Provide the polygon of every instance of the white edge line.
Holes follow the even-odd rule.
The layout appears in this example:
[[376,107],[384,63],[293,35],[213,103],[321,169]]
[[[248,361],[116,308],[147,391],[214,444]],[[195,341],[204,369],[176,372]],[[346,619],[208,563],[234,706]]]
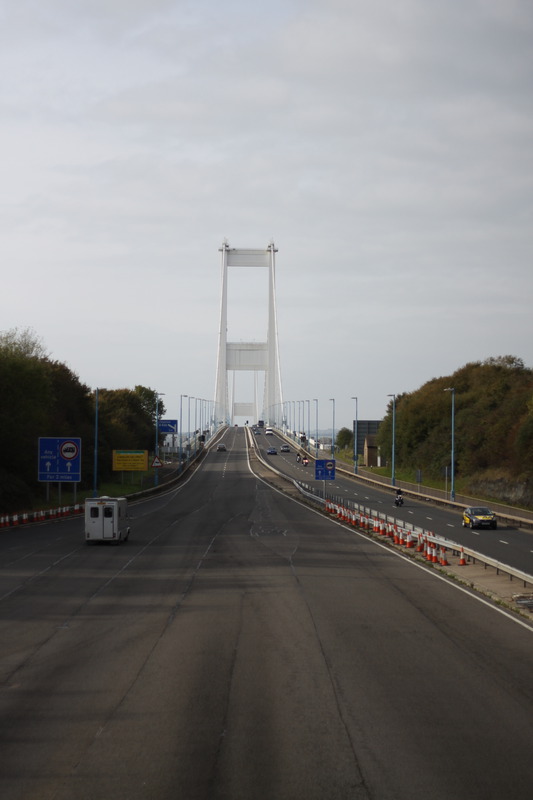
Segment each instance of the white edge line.
[[[469,597],[485,605],[492,610],[497,612],[505,616],[510,620],[520,625],[532,634],[533,632],[533,626],[525,622],[491,602],[482,597],[473,589],[468,589],[458,584],[454,581],[422,565],[417,563],[410,558],[392,548],[386,546],[362,533],[355,529],[350,529],[350,532],[384,550],[403,560],[407,563],[424,571],[424,573],[445,582],[449,586],[464,593]],[[300,505],[313,513],[320,515],[323,520],[323,515],[318,511],[296,499],[284,493],[253,472],[249,458],[248,447],[247,449],[247,458],[249,471],[255,478],[287,499]],[[341,523],[334,519],[326,518],[329,522],[337,525],[346,531],[347,530]]]

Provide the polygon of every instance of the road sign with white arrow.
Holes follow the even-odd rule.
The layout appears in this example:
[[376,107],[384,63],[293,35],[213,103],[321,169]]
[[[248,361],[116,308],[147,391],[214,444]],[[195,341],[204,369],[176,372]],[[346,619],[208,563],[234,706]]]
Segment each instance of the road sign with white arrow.
[[76,483],[81,481],[81,438],[39,437],[38,480],[42,482],[69,482]]
[[160,419],[158,422],[158,432],[162,434],[176,434],[178,431],[178,420],[168,419]]

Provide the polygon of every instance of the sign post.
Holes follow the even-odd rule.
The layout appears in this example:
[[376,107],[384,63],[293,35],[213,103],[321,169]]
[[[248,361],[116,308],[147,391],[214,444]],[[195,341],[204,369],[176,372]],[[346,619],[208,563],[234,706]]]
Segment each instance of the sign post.
[[324,503],[326,499],[326,480],[335,480],[335,460],[331,459],[315,460],[315,480],[324,480]]
[[38,468],[38,481],[48,484],[54,482],[59,483],[59,495],[61,491],[61,482],[74,483],[74,498],[76,490],[76,485],[81,479],[81,438],[39,437]]

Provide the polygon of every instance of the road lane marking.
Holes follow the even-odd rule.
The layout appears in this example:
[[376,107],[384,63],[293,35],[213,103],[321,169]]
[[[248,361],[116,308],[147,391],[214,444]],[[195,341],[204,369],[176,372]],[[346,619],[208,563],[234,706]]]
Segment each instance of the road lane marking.
[[510,543],[504,540],[499,540],[501,544],[502,543],[507,545]]
[[[434,571],[429,571],[425,565],[414,562],[411,557],[390,548],[388,544],[382,544],[376,540],[369,539],[365,532],[352,529],[352,533],[366,542],[370,542],[381,549],[401,559],[417,569],[424,570],[425,574],[442,582],[452,589],[463,593],[472,599],[484,605],[488,608],[506,617],[511,621],[521,626],[531,633],[533,629],[529,623],[518,618],[513,614],[485,599],[471,590],[452,582],[449,578]],[[322,510],[311,509],[303,504],[300,500],[288,497],[284,492],[269,484],[253,471],[249,458],[248,459],[248,469],[255,479],[262,483],[272,491],[299,505],[308,511],[324,519]],[[330,523],[341,527],[346,531],[345,525],[333,518],[328,518]]]

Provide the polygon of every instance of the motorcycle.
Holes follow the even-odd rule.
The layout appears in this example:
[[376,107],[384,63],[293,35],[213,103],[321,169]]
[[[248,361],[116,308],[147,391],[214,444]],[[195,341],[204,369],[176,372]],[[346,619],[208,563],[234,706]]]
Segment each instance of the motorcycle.
[[301,456],[298,454],[296,457],[296,462],[299,463],[300,463],[301,459]]
[[404,502],[403,497],[402,495],[397,495],[395,498],[394,502],[396,507],[400,507],[403,506]]
[[309,461],[307,457],[304,457],[303,460],[303,465],[306,466],[308,465]]

